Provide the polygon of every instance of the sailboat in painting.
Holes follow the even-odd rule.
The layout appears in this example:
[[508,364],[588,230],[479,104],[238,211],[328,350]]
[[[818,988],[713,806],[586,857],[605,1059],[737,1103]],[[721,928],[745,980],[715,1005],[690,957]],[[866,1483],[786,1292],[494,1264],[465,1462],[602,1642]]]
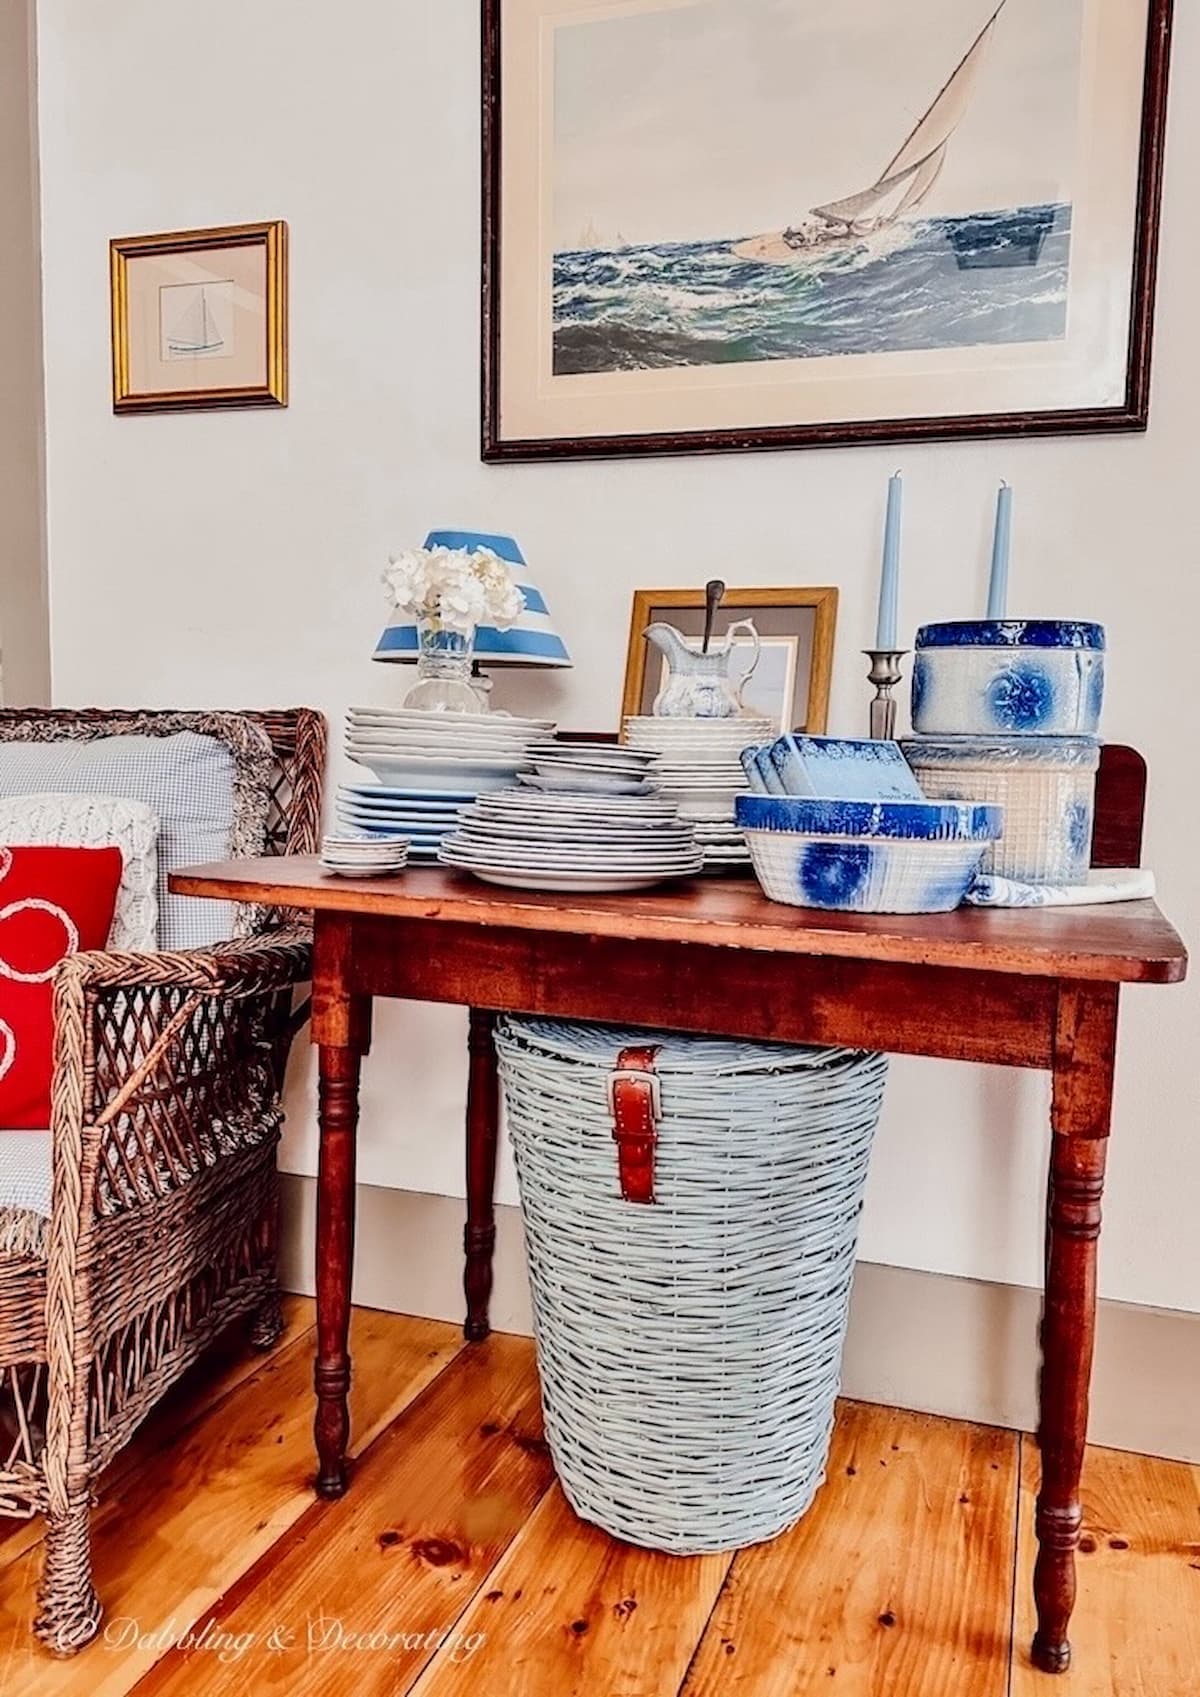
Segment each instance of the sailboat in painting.
[[747,239],[733,248],[738,257],[783,263],[828,246],[841,246],[881,232],[920,208],[940,177],[953,136],[968,111],[987,50],[1007,0],[1002,0],[912,130],[872,184],[856,193],[814,207],[798,224],[776,233]]
[[167,339],[168,354],[177,358],[212,355],[224,348],[224,339],[209,308],[206,288],[201,286],[198,300],[192,303],[180,317]]

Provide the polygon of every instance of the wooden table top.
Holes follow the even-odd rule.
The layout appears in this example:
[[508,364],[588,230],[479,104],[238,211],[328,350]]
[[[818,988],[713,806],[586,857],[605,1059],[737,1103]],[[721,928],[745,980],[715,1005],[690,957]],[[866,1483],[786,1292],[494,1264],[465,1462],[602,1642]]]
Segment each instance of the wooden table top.
[[940,915],[849,915],[768,902],[752,879],[708,878],[689,880],[637,894],[593,895],[530,892],[490,885],[446,868],[410,868],[398,877],[349,879],[322,873],[315,857],[263,857],[185,869],[170,875],[170,889],[179,894],[267,904],[280,908],[410,920],[443,920],[489,927],[676,943],[690,943],[787,953],[954,967],[1019,975],[1111,982],[1171,983],[1185,978],[1188,956],[1182,940],[1152,900],[1077,908],[1007,909],[966,908]]

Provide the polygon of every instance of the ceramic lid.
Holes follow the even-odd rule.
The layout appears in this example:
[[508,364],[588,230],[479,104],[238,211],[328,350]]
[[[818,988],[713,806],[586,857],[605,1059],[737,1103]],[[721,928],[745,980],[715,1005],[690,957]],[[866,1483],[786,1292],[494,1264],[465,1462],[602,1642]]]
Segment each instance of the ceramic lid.
[[960,801],[920,802],[898,801],[862,801],[822,798],[742,796],[736,800],[736,822],[744,830],[773,830],[803,834],[941,841],[950,840],[994,841],[1002,834],[1004,810],[1001,806]]
[[929,624],[918,629],[915,645],[917,649],[953,647],[1021,647],[1083,649],[1103,651],[1106,647],[1105,629],[1100,624],[1068,620],[968,620]]

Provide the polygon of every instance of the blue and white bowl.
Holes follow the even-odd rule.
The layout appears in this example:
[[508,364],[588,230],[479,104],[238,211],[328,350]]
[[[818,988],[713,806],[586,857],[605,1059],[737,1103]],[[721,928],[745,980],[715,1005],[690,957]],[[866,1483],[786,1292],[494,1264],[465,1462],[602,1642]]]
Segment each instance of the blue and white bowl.
[[1000,807],[960,802],[877,802],[750,795],[737,799],[737,823],[744,830],[758,881],[769,899],[792,905],[848,912],[905,913],[950,911],[960,904],[978,869],[983,853],[1002,832],[1003,811]]
[[1105,631],[1099,624],[1059,620],[987,620],[940,623],[924,626],[917,632],[911,701],[913,730],[920,735],[1094,736],[1099,729],[1104,693]]

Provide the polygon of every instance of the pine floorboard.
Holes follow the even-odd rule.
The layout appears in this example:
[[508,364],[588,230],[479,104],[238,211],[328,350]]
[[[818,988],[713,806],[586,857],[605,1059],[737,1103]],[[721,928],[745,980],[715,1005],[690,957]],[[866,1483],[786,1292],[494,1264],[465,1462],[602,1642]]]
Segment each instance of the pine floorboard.
[[[1078,1559],[1079,1591],[1072,1623],[1073,1667],[1053,1682],[1035,1672],[1023,1654],[1015,1658],[1012,1697],[1045,1697],[1048,1685],[1065,1697],[1200,1697],[1200,1467],[1094,1447],[1088,1451],[1083,1478],[1084,1520]],[[1030,1571],[1035,1550],[1034,1507],[1039,1474],[1036,1445],[1024,1436],[1019,1559],[1022,1573]],[[1032,1600],[1023,1584],[1017,1588],[1017,1646],[1023,1652],[1032,1636],[1034,1624]]]
[[1018,1434],[869,1405],[842,1403],[831,1449],[826,1482],[803,1521],[781,1538],[738,1554],[684,1689],[687,1697],[716,1697],[727,1692],[756,1697],[808,1697],[814,1693],[836,1693],[838,1697],[1006,1697],[1019,1447]]
[[[249,1355],[236,1333],[178,1386],[109,1471],[94,1518],[96,1574],[110,1633],[71,1661],[54,1661],[31,1640],[41,1524],[0,1523],[0,1693],[119,1697],[235,1697],[294,1693],[307,1697],[813,1697],[1200,1697],[1200,1468],[1097,1449],[1088,1451],[1074,1668],[1057,1681],[1029,1665],[1036,1446],[1021,1435],[869,1405],[842,1403],[825,1485],[802,1523],[780,1539],[731,1555],[682,1560],[620,1545],[576,1519],[554,1481],[541,1427],[532,1343],[503,1335],[467,1349],[453,1326],[361,1310],[354,1313],[353,1449],[357,1459],[348,1497],[330,1505],[311,1498],[311,1303],[292,1300],[286,1336],[268,1358]],[[172,1644],[193,1622],[206,1634],[200,1648]]]

